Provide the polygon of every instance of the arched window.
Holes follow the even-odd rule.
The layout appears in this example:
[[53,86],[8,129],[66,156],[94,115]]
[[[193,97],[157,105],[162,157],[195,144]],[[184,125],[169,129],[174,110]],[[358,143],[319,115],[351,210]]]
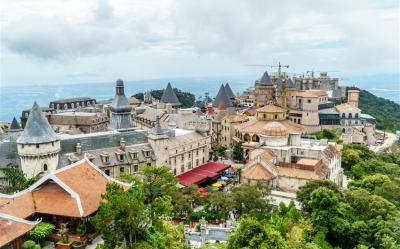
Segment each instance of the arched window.
[[68,109],[68,105],[66,104],[64,104],[64,109]]
[[359,118],[359,114],[357,113],[355,113],[355,119],[358,119]]
[[346,131],[346,129],[344,128],[342,128],[342,133],[345,133]]
[[250,141],[251,139],[250,135],[246,133],[244,136],[244,141]]
[[349,113],[348,115],[349,119],[352,119],[352,113]]
[[345,113],[342,113],[342,117],[344,120],[345,116]]
[[47,164],[44,164],[43,167],[43,171],[47,171],[48,169],[48,168]]
[[74,103],[71,103],[71,108],[74,108]]
[[252,141],[255,142],[259,142],[259,138],[255,133],[252,137]]

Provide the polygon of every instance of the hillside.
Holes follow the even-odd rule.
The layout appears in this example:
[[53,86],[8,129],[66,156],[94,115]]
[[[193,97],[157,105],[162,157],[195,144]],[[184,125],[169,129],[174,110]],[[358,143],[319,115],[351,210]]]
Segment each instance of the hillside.
[[[173,89],[182,105],[180,106],[183,108],[189,108],[194,106],[195,100],[195,95],[191,93],[187,92],[184,92],[176,88]],[[162,96],[164,90],[152,90],[150,92],[153,98],[160,100]],[[137,93],[133,95],[132,96],[138,99],[143,101],[143,93]]]
[[400,129],[400,105],[394,102],[395,101],[388,100],[384,98],[378,97],[369,92],[365,90],[352,87],[348,87],[346,91],[346,100],[347,98],[347,90],[356,89],[360,90],[360,94],[359,107],[361,108],[362,112],[370,115],[376,118],[377,124],[377,128],[382,130],[386,129],[393,132]]

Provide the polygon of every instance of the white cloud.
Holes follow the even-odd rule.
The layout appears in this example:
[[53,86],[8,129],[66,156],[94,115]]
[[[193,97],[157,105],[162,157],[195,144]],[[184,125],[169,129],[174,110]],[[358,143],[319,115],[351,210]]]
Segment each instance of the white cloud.
[[[81,67],[82,75],[90,75],[90,71],[98,71],[94,65],[96,61],[112,74],[122,73],[117,68],[125,68],[124,63],[150,67],[142,69],[147,73],[142,75],[137,71],[130,77],[138,77],[151,74],[151,69],[160,73],[156,77],[174,74],[179,77],[179,68],[186,68],[184,73],[197,72],[206,75],[221,70],[221,75],[238,72],[254,72],[254,69],[242,69],[243,65],[249,63],[275,63],[279,61],[290,64],[295,72],[304,71],[313,67],[323,69],[338,69],[344,72],[354,71],[364,73],[395,72],[399,66],[399,31],[400,13],[397,1],[361,0],[318,1],[314,0],[293,1],[257,0],[248,1],[220,0],[185,1],[161,0],[150,1],[132,0],[100,0],[96,2],[75,0],[64,1],[48,0],[17,0],[3,2],[0,12],[5,14],[0,17],[2,56],[20,56],[18,64],[54,65],[62,73],[61,66],[73,62],[76,67]],[[234,69],[220,64],[237,65]],[[7,73],[7,79],[12,79],[12,73]],[[193,60],[193,69],[190,68],[189,60]],[[112,57],[113,65],[106,64]],[[72,72],[78,78],[81,72]],[[71,75],[71,72],[64,71],[63,75]],[[143,64],[143,60],[155,62]],[[175,66],[176,70],[170,70]]]

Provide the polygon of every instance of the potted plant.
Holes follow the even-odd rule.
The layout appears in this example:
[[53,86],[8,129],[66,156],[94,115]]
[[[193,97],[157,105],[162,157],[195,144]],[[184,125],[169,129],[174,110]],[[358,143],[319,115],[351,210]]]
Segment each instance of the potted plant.
[[44,246],[45,242],[45,238],[46,239],[48,235],[52,233],[55,227],[53,224],[42,222],[40,222],[34,229],[29,232],[28,233],[28,237],[34,241],[42,246]]
[[68,234],[69,230],[66,223],[61,223],[60,225],[60,229],[58,229],[58,231],[61,236],[61,240],[56,243],[56,248],[59,249],[70,249],[72,244],[72,241],[69,240],[69,236]]

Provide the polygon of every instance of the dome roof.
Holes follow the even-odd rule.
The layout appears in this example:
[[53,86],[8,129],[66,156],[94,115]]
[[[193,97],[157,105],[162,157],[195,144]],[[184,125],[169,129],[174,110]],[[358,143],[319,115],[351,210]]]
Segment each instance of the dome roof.
[[286,136],[288,135],[288,131],[285,126],[278,122],[269,122],[271,123],[267,123],[263,128],[263,135],[270,136]]

